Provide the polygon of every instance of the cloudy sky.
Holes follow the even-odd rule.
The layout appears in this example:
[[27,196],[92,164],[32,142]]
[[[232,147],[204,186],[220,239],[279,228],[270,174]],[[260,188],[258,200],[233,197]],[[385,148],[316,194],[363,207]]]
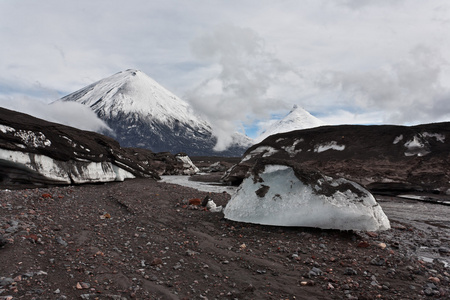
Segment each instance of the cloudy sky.
[[446,0],[297,0],[290,1],[254,0],[225,1],[205,0],[176,1],[168,0],[82,0],[72,1],[50,0],[0,0],[0,105],[20,110],[38,112],[40,104],[46,104],[96,81],[128,68],[139,69],[180,97],[188,101],[217,127],[227,131],[244,128],[249,135],[254,135],[255,128],[272,117],[286,114],[295,103],[330,124],[414,124],[450,120],[450,2]]

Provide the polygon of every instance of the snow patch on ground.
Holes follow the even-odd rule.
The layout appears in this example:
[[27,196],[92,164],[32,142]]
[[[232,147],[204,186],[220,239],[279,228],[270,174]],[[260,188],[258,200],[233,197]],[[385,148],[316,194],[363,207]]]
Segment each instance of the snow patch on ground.
[[286,146],[280,147],[288,153],[290,157],[295,157],[298,153],[302,151],[302,149],[295,149],[297,144],[304,141],[304,139],[298,139],[300,140],[295,140],[295,142],[290,146]]
[[[259,175],[264,182],[257,181],[252,175],[245,179],[224,209],[225,218],[235,221],[278,226],[299,226],[314,227],[326,229],[355,230],[365,230],[369,231],[386,230],[391,227],[388,219],[372,195],[360,186],[352,183],[360,191],[359,196],[349,189],[343,192],[337,191],[329,196],[319,193],[322,184],[318,181],[315,187],[305,184],[296,177],[293,168],[284,166],[267,166],[265,172]],[[344,179],[340,179],[333,184],[338,185],[351,182]],[[324,181],[334,180],[328,177],[322,177]]]
[[445,135],[442,134],[432,133],[425,132],[421,135],[426,138],[431,137],[436,139],[436,141],[443,143],[445,142]]
[[332,142],[316,145],[313,151],[319,153],[329,150],[343,151],[345,149],[345,145],[338,145],[336,141],[330,141]]
[[431,152],[426,149],[426,145],[422,142],[420,138],[416,136],[414,136],[412,140],[406,142],[404,145],[407,149],[404,154],[406,155],[404,156],[413,156],[415,155],[420,156],[424,156],[430,153]]
[[246,161],[262,153],[263,153],[262,157],[268,157],[278,152],[278,150],[272,147],[268,146],[261,146],[253,150],[241,160],[243,161],[241,162]]
[[403,135],[399,135],[401,136],[398,136],[394,139],[393,144],[398,144],[402,139],[403,141]]

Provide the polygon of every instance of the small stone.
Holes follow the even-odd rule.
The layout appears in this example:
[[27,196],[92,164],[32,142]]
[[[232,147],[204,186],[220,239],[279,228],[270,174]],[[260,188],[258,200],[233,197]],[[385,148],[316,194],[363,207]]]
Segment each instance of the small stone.
[[367,248],[371,245],[369,243],[365,241],[362,241],[358,243],[357,247],[360,248]]
[[387,261],[383,258],[378,257],[373,259],[372,259],[370,263],[373,265],[379,266],[383,266],[386,262]]
[[349,267],[345,269],[344,274],[345,275],[357,275],[357,271],[352,268]]
[[163,263],[163,262],[161,258],[154,258],[152,262],[151,263],[152,266],[156,266],[164,264]]
[[450,253],[450,249],[445,247],[439,247],[438,250],[440,253]]
[[371,237],[376,237],[379,235],[375,232],[366,232],[367,235]]
[[59,288],[57,289],[52,293],[56,294],[60,294],[60,289]]
[[435,283],[439,283],[440,281],[441,280],[437,277],[430,277],[427,279]]
[[245,289],[246,292],[254,292],[255,291],[255,287],[251,284],[249,284]]
[[426,288],[425,290],[424,288],[424,293],[425,295],[430,296],[434,295],[434,293],[432,289],[428,288]]
[[314,267],[309,271],[308,275],[313,276],[321,276],[323,274],[322,270],[321,270],[318,268]]
[[0,286],[5,287],[3,286],[7,286],[13,283],[14,281],[14,279],[12,278],[7,277],[7,278],[0,279]]
[[377,246],[382,249],[385,249],[386,248],[386,244],[384,243],[379,243]]
[[62,246],[66,246],[64,247],[68,246],[67,242],[63,240],[59,235],[57,238],[56,236],[56,242],[62,245]]
[[191,256],[191,257],[196,255],[197,254],[199,253],[189,249],[187,251],[186,249],[186,256]]

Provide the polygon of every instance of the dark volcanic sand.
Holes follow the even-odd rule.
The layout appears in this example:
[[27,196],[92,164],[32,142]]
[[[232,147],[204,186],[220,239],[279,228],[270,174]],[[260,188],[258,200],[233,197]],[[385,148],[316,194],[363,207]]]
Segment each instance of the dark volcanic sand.
[[[392,230],[379,233],[347,232],[301,228],[287,228],[242,224],[225,220],[222,213],[212,213],[196,207],[186,205],[186,200],[193,198],[203,199],[207,193],[184,187],[137,178],[120,183],[7,191],[0,191],[0,233],[5,237],[0,242],[8,242],[0,250],[0,299],[296,299],[450,299],[449,269],[437,260],[431,263],[418,259],[416,250],[426,246],[436,256],[449,259],[449,221],[425,224],[402,215],[401,205],[393,205],[398,199],[384,198],[381,203],[391,220]],[[217,204],[224,205],[230,198],[228,194],[210,194]],[[436,211],[446,215],[450,207],[425,204],[437,207]]]

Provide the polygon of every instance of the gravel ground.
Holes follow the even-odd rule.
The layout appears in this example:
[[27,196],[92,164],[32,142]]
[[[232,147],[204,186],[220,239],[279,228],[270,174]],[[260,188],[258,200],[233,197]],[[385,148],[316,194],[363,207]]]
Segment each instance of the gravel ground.
[[[450,252],[449,221],[425,224],[419,220],[408,221],[408,217],[400,213],[403,199],[385,198],[380,201],[391,221],[392,229],[381,233],[275,227],[236,223],[224,219],[222,213],[213,213],[199,206],[188,204],[209,196],[219,205],[225,205],[230,197],[227,193],[209,193],[182,186],[143,179],[136,179],[118,183],[5,191],[0,192],[0,299],[436,299],[450,299],[450,270],[439,258],[448,259]],[[449,206],[437,206],[440,214],[449,216]],[[432,260],[419,255],[422,248],[434,255]]]

